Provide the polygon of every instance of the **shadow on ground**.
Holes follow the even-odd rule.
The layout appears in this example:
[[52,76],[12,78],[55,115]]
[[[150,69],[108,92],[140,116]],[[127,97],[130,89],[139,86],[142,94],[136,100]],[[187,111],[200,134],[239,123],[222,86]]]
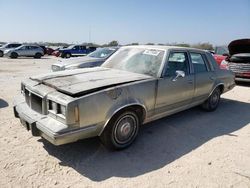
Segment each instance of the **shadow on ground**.
[[216,137],[224,135],[232,136],[231,133],[240,129],[247,125],[250,121],[250,104],[232,100],[222,99],[220,106],[217,111],[208,113],[200,110],[199,108],[194,108],[148,124],[143,126],[135,143],[129,148],[125,150],[117,152],[112,152],[105,149],[99,142],[98,138],[89,139],[66,145],[56,147],[43,140],[44,147],[50,155],[57,157],[62,165],[71,167],[84,176],[94,181],[102,181],[111,177],[135,177],[161,168],[174,161],[184,155],[199,147],[208,141]]
[[0,100],[0,108],[4,108],[9,106],[7,102],[5,100],[1,99]]

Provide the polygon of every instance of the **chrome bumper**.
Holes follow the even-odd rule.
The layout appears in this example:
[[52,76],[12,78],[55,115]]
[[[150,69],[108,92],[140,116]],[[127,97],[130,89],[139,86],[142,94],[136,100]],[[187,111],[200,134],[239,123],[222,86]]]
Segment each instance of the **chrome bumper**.
[[235,77],[235,81],[244,82],[250,82],[250,78],[247,78]]
[[20,120],[22,124],[28,131],[30,130],[33,136],[41,136],[50,142],[55,145],[60,145],[77,141],[78,140],[91,137],[96,136],[96,126],[92,126],[81,128],[77,127],[73,127],[73,128],[60,122],[55,119],[52,118],[47,115],[43,115],[36,112],[31,109],[26,103],[23,97],[19,97],[14,100],[14,104],[13,108],[15,117],[20,119]]

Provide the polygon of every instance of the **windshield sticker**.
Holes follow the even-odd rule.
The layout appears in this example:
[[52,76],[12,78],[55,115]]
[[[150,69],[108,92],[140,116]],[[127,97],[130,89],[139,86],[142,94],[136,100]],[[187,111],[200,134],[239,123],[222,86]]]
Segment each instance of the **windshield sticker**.
[[146,55],[158,56],[159,55],[161,51],[153,50],[146,50],[142,53]]

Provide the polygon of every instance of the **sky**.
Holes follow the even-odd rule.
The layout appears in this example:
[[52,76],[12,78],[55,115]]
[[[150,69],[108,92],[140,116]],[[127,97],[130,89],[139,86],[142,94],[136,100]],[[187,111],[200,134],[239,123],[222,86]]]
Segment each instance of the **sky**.
[[209,42],[215,45],[224,45],[235,39],[246,38],[250,38],[250,0],[190,0],[186,1],[182,0],[100,0],[44,0],[40,1],[36,0],[0,0],[0,41],[9,42],[59,42],[76,43],[91,42],[101,44],[107,43],[113,40],[117,40],[121,44],[128,44],[133,42],[137,42],[142,44],[149,43],[190,43]]

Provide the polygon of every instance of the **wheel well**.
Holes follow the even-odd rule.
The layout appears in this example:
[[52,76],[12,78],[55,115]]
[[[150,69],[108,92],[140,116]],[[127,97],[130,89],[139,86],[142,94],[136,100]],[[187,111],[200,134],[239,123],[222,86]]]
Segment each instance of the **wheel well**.
[[141,123],[143,122],[146,116],[146,111],[144,107],[140,105],[136,104],[128,106],[127,106],[123,108],[120,109],[114,113],[106,123],[102,131],[101,130],[101,134],[106,127],[106,125],[108,125],[113,119],[114,118],[118,116],[122,113],[126,111],[131,111],[135,112],[138,116],[139,120],[140,118]]

